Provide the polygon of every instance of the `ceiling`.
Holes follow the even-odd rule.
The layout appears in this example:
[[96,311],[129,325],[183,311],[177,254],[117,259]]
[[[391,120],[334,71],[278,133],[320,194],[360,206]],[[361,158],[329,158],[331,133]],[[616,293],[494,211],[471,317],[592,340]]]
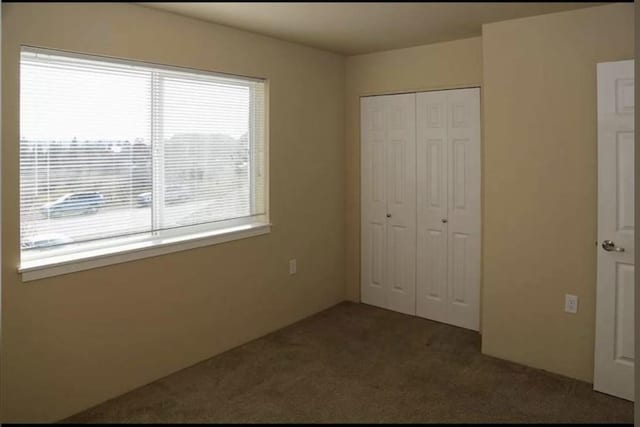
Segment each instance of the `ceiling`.
[[420,45],[481,35],[481,24],[510,19],[599,5],[599,3],[394,3],[390,2],[384,3],[245,3],[241,2],[227,3],[188,2],[174,3],[145,2],[139,4],[217,23],[343,54],[351,55]]

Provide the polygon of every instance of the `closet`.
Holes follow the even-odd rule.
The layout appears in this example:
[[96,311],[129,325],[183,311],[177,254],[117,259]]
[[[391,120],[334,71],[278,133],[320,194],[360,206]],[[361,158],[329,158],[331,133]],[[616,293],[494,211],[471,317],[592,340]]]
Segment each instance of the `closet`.
[[478,88],[470,88],[391,95],[362,97],[361,104],[361,297],[363,303],[475,330],[479,329],[480,243],[480,96]]

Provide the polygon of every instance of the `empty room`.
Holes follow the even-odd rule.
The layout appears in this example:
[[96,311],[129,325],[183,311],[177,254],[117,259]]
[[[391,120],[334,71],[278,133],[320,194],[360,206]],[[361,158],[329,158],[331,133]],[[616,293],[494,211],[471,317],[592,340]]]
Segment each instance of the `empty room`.
[[633,423],[639,383],[634,365],[638,337],[634,231],[636,194],[634,24],[640,6],[630,3],[429,3],[37,2],[1,2],[1,138],[0,423]]

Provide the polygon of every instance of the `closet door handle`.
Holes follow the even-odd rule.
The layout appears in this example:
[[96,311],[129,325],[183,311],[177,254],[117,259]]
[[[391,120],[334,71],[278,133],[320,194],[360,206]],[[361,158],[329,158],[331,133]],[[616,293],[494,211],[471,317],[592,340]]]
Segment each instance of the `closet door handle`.
[[441,218],[442,223],[447,223],[448,221],[448,220],[443,218],[442,220]]
[[391,218],[393,216],[389,213],[387,213],[386,216],[387,218]]

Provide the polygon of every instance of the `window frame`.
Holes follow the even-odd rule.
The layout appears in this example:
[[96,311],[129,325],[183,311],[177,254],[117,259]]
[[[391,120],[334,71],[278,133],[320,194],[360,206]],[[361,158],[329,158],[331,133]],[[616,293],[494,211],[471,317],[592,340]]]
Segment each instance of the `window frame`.
[[[269,84],[268,79],[202,70],[189,67],[181,67],[137,60],[132,60],[101,55],[72,52],[64,50],[21,45],[19,56],[24,52],[39,53],[115,63],[136,66],[151,67],[175,73],[184,73],[190,76],[202,75],[234,80],[234,84],[241,85],[237,80],[245,80],[249,88],[251,82],[261,82],[264,86],[262,113],[262,156],[260,164],[256,163],[256,146],[252,143],[250,147],[249,159],[256,165],[250,173],[250,216],[151,231],[99,239],[44,250],[48,255],[35,258],[24,257],[22,246],[20,249],[20,262],[18,270],[24,282],[130,261],[267,234],[272,230],[269,215],[269,170],[268,103]],[[262,174],[262,197],[264,201],[264,213],[254,214],[254,205],[256,201],[256,172],[259,168]],[[250,90],[250,140],[254,141],[255,129],[256,100],[255,91]],[[152,164],[165,161],[156,159],[156,150],[152,147]],[[152,195],[160,190],[153,185]],[[20,214],[19,227],[23,226]],[[152,216],[152,226],[157,221]]]

